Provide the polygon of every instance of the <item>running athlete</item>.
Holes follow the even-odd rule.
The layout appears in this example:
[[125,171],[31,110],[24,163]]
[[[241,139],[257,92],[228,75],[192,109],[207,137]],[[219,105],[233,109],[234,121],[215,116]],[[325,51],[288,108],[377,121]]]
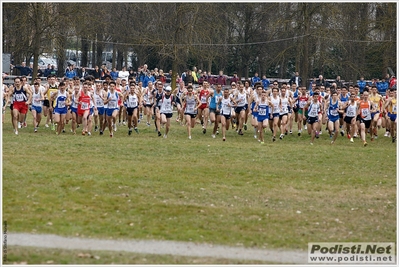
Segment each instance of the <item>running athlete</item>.
[[390,128],[390,133],[392,137],[392,142],[393,144],[396,140],[396,136],[397,118],[397,96],[396,89],[391,89],[390,91],[390,95],[388,99],[385,104],[385,106],[388,110],[388,112],[387,113],[390,120],[390,124],[389,122]]
[[76,134],[77,123],[78,119],[78,108],[80,92],[80,85],[76,85],[75,83],[74,87],[74,91],[71,94],[71,103],[70,108],[72,117],[72,121],[71,130],[74,135]]
[[14,80],[14,86],[9,89],[8,101],[7,99],[6,105],[7,107],[9,99],[13,99],[13,110],[12,108],[13,119],[14,133],[18,136],[18,121],[21,125],[23,123],[25,116],[28,110],[28,107],[31,102],[32,98],[32,93],[30,90],[29,86],[22,86],[21,79],[17,76]]
[[319,139],[319,131],[318,133],[319,125],[319,115],[321,111],[321,105],[319,101],[318,102],[319,93],[314,91],[311,102],[310,100],[305,107],[308,111],[308,117],[307,121],[308,125],[308,133],[311,134],[311,143],[309,144],[313,145],[314,139],[315,137]]
[[246,107],[248,102],[247,100],[248,96],[246,91],[244,90],[244,86],[245,85],[240,82],[238,84],[238,90],[235,94],[234,96],[234,100],[237,104],[235,108],[236,119],[238,122],[238,133],[239,135],[243,135],[242,128],[243,130],[243,124],[245,123]]
[[166,138],[169,132],[170,126],[170,121],[173,114],[173,105],[175,104],[174,97],[171,93],[171,89],[172,90],[170,86],[167,86],[163,95],[162,96],[161,100],[160,113],[161,121],[159,122],[163,125],[167,125],[165,127],[165,133],[163,137]]
[[177,111],[177,115],[176,122],[180,122],[181,126],[183,124],[184,112],[184,111],[182,107],[182,102],[183,94],[187,91],[184,86],[184,81],[180,81],[178,87],[176,87],[172,94],[175,95],[176,105]]
[[2,123],[4,123],[5,115],[6,105],[5,105],[7,101],[8,95],[8,90],[9,90],[6,84],[3,83],[2,86]]
[[245,91],[247,95],[246,99],[245,108],[244,122],[243,127],[244,125],[244,130],[247,130],[247,123],[248,117],[250,110],[248,104],[248,100],[249,96],[253,93],[253,90],[251,86],[251,82],[247,80],[244,83],[244,91]]
[[[267,92],[264,90],[262,90],[261,95],[261,97],[257,100],[255,105],[254,110],[257,114],[256,118],[258,122],[258,128],[257,126],[258,132],[259,140],[263,146],[264,142],[264,129],[266,129],[268,125],[269,113],[269,107],[271,103],[267,97]],[[259,88],[259,86],[256,87]]]
[[[371,113],[376,111],[378,107],[374,106],[373,108],[373,104],[369,99],[369,93],[365,91],[364,93],[363,91],[363,99],[359,101],[357,116],[357,118],[360,122],[360,133],[362,141],[364,146],[367,146],[366,137],[366,133],[367,131],[370,127],[372,120],[372,118]],[[373,133],[370,129],[370,133],[372,139]],[[352,99],[352,94],[351,97]]]
[[256,90],[253,92],[251,94],[249,98],[249,104],[251,107],[251,111],[252,117],[251,124],[254,128],[254,138],[257,139],[258,137],[258,127],[259,123],[257,119],[258,112],[254,109],[261,96],[263,90],[263,86],[259,83],[257,83],[256,86]]
[[82,126],[82,135],[88,134],[89,136],[89,124],[88,120],[90,119],[90,113],[91,103],[92,99],[94,102],[93,94],[89,91],[90,85],[91,84],[87,81],[83,83],[83,87],[78,99],[79,104],[78,105],[78,123],[83,125]]
[[215,90],[211,90],[208,96],[207,102],[209,101],[208,99],[210,98],[209,106],[210,116],[210,120],[214,125],[212,133],[212,138],[215,138],[218,131],[219,123],[221,122],[220,113],[220,108],[219,106],[219,111],[217,111],[217,104],[222,97],[223,97],[222,86],[221,84],[217,84]]
[[131,81],[133,82],[130,82],[130,91],[125,93],[124,98],[127,106],[126,111],[127,109],[128,131],[128,135],[131,135],[132,131],[132,124],[134,128],[134,129],[136,133],[139,133],[138,130],[137,126],[138,122],[138,113],[139,107],[141,107],[142,106],[141,101],[141,92],[136,91],[135,81]]
[[54,75],[49,75],[47,78],[48,83],[46,86],[45,99],[43,104],[44,108],[43,111],[45,117],[47,117],[45,127],[49,127],[49,123],[51,123],[51,130],[55,130],[55,126],[52,117],[55,104],[55,103],[51,102],[50,103],[51,95],[58,92],[58,84],[56,81],[56,76]]
[[357,104],[355,101],[355,94],[351,94],[349,99],[350,100],[345,102],[342,109],[346,110],[344,117],[344,121],[346,125],[347,136],[351,143],[353,143],[353,136],[355,131],[355,127],[357,110]]
[[218,102],[216,106],[216,110],[220,112],[221,117],[222,131],[223,141],[227,140],[226,139],[226,131],[229,129],[231,112],[233,109],[233,107],[237,105],[233,96],[230,95],[229,91],[230,90],[226,87],[223,92],[223,97],[219,98]]
[[370,130],[373,134],[375,136],[372,136],[371,141],[372,141],[377,138],[378,138],[378,130],[381,126],[382,122],[381,115],[382,117],[382,108],[384,105],[383,101],[383,97],[379,94],[378,93],[376,85],[372,86],[371,94],[369,96],[370,101],[372,101],[375,110],[376,111],[371,114],[372,122]]
[[200,119],[203,131],[203,135],[204,133],[205,135],[208,122],[209,113],[208,100],[208,96],[210,92],[208,87],[208,83],[206,82],[203,83],[203,88],[199,92],[198,98],[200,99],[201,103],[200,107],[198,109],[197,119]]
[[64,128],[65,119],[67,112],[67,106],[70,105],[70,101],[69,94],[66,90],[66,86],[65,82],[60,82],[58,88],[58,92],[52,95],[51,97],[51,101],[55,101],[55,105],[53,113],[54,122],[57,126],[56,133],[58,136]]
[[123,96],[120,92],[116,91],[116,84],[114,81],[110,81],[112,82],[109,82],[109,91],[107,95],[107,97],[104,101],[104,104],[107,104],[107,112],[106,110],[107,117],[108,127],[110,134],[111,139],[113,136],[114,126],[113,128],[113,123],[116,124],[116,118],[118,114],[118,104],[120,100],[123,100]]
[[282,139],[284,138],[284,134],[287,134],[288,132],[287,126],[288,118],[288,114],[292,107],[292,103],[291,100],[286,93],[286,88],[284,87],[282,87],[280,97],[280,110],[279,114],[280,130],[280,139]]
[[40,83],[36,82],[34,84],[34,88],[32,94],[32,104],[31,109],[33,120],[34,132],[37,132],[38,125],[40,124],[42,111],[43,107],[44,96],[43,91],[40,90]]
[[301,136],[303,123],[305,122],[306,124],[308,110],[306,109],[305,108],[309,100],[309,97],[307,96],[306,87],[300,87],[299,92],[300,90],[300,94],[297,101],[298,105],[298,117],[297,122],[298,132],[298,136]]
[[142,98],[142,104],[144,108],[144,114],[146,117],[146,125],[149,126],[151,125],[150,122],[152,114],[153,116],[152,112],[153,98],[152,91],[154,90],[152,81],[149,81],[148,83],[148,87],[143,89]]
[[162,102],[162,100],[161,102],[164,93],[163,90],[163,85],[161,81],[157,82],[157,88],[152,92],[154,101],[153,106],[153,114],[155,114],[155,125],[158,136],[161,136],[162,135],[160,131],[161,123],[161,117],[160,110]]
[[[270,98],[270,102],[271,108],[270,115],[271,119],[273,122],[273,138],[272,136],[273,143],[276,139],[276,136],[277,130],[279,126],[279,122],[281,105],[280,96],[278,95],[279,91],[280,90],[276,87],[275,86],[272,90],[272,95]],[[282,133],[281,131],[280,138]]]
[[338,99],[338,95],[336,91],[335,90],[332,92],[332,96],[327,103],[326,108],[326,113],[328,117],[328,129],[330,133],[330,137],[334,131],[333,141],[332,139],[331,144],[334,144],[337,138],[339,129],[339,111],[340,103]]
[[288,117],[288,123],[289,133],[292,134],[292,130],[294,121],[295,118],[295,122],[297,122],[298,116],[298,104],[296,100],[297,100],[299,95],[299,91],[297,87],[296,83],[293,83],[290,88],[287,92],[288,97],[291,99],[292,108],[289,108]]
[[198,97],[194,95],[193,91],[193,87],[190,85],[188,86],[187,87],[187,94],[184,95],[183,100],[182,98],[183,104],[184,114],[186,118],[186,124],[187,128],[188,138],[191,139],[191,129],[195,127],[196,121],[197,111],[198,109],[202,104]]
[[104,101],[106,98],[106,94],[104,90],[103,91],[103,86],[100,82],[96,82],[96,88],[94,91],[94,100],[96,104],[97,109],[94,113],[95,131],[96,133],[99,128],[100,130],[100,134],[101,134],[103,127],[105,110],[104,105]]
[[[342,89],[339,87],[337,87],[337,91],[341,105],[341,109],[345,109],[342,107],[347,106],[347,102],[349,101],[350,96],[347,91],[346,87],[343,87]],[[345,133],[343,129],[348,128],[345,124],[347,123],[344,120],[344,113],[340,113],[340,132],[341,136],[344,136]],[[349,131],[347,134],[349,135]]]

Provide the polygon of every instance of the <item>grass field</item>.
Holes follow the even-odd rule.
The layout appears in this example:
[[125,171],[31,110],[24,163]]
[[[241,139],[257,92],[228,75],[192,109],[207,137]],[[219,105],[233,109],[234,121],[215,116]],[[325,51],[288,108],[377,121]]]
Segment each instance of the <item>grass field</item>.
[[241,137],[231,130],[227,131],[227,142],[222,142],[221,135],[212,140],[210,133],[203,135],[199,124],[193,131],[191,140],[187,139],[186,128],[173,121],[167,140],[157,136],[153,126],[147,128],[144,123],[139,124],[140,134],[127,135],[127,126],[120,126],[112,139],[108,135],[74,136],[69,132],[70,125],[66,126],[67,133],[58,136],[48,128],[40,127],[38,133],[33,133],[30,114],[28,118],[28,127],[20,130],[19,137],[13,134],[8,109],[3,127],[3,220],[7,221],[8,232],[50,233],[67,236],[125,239],[149,239],[187,241],[246,247],[299,249],[307,250],[307,242],[396,242],[396,214],[396,145],[380,131],[379,138],[364,148],[359,138],[352,145],[348,139],[340,136],[334,146],[330,145],[329,137],[325,132],[310,146],[310,137],[306,134],[299,138],[295,133],[273,143],[269,129],[266,135],[266,144],[262,146],[254,139],[252,126]]

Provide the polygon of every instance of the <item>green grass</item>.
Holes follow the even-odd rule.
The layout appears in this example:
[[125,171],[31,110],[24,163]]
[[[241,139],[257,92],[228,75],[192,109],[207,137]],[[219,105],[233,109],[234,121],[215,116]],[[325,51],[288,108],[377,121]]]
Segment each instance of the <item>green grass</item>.
[[270,129],[266,135],[266,143],[263,147],[254,139],[252,126],[241,137],[230,129],[227,133],[227,142],[222,142],[220,134],[213,140],[209,132],[204,135],[199,124],[192,132],[193,140],[188,140],[185,127],[180,126],[172,119],[171,131],[167,139],[157,137],[153,125],[149,128],[139,123],[140,134],[127,135],[127,127],[119,127],[112,140],[107,133],[102,137],[95,133],[91,137],[71,134],[67,125],[67,133],[57,136],[48,128],[41,127],[35,135],[31,126],[20,130],[19,136],[13,135],[8,110],[3,128],[3,220],[7,220],[8,232],[50,233],[59,235],[104,238],[173,240],[202,242],[226,245],[265,248],[307,249],[307,242],[394,242],[396,238],[396,145],[380,131],[378,139],[364,148],[358,138],[352,145],[346,137],[339,137],[335,145],[331,146],[326,132],[310,146],[310,137],[305,133],[301,138],[294,134],[272,143]]
[[62,250],[58,249],[48,249],[28,247],[12,246],[13,247],[8,247],[6,264],[43,264],[47,265],[62,264],[88,264],[92,265],[97,264],[105,265],[112,264],[178,264],[224,264],[222,265],[231,264],[269,264],[266,262],[241,260],[223,259],[204,257],[190,257],[167,255],[143,254],[123,252],[95,251]]

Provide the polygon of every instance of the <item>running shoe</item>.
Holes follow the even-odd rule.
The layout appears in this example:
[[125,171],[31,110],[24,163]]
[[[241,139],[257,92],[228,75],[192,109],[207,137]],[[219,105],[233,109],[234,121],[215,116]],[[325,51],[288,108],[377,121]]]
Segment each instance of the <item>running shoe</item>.
[[34,130],[35,134],[37,131],[37,127],[35,127]]
[[298,132],[298,136],[301,136],[301,132]]
[[126,122],[124,120],[122,123],[123,126],[126,126]]
[[113,136],[113,133],[110,133],[110,138],[114,137]]
[[262,145],[264,145],[264,141],[263,141],[259,143]]
[[363,144],[364,146],[365,147],[368,145],[366,141],[365,140]]
[[18,130],[14,130],[15,135],[18,135]]
[[99,131],[98,130],[98,126],[95,126],[95,132]]
[[254,138],[257,139],[257,135],[254,135]]
[[312,142],[309,144],[313,146],[313,143]]
[[307,130],[307,125],[306,126],[305,124],[304,129]]
[[281,141],[284,137],[284,134],[280,134],[279,140],[280,139]]
[[165,138],[166,140],[167,136],[165,133],[163,137],[164,138]]
[[320,132],[316,131],[315,136],[317,138],[319,138],[319,133]]
[[82,131],[82,135],[85,136],[85,131]]
[[226,139],[227,138],[223,137],[223,141],[226,141]]
[[243,133],[241,129],[240,129],[238,133],[239,135],[243,135]]
[[212,138],[216,138],[217,137],[213,134],[212,133]]
[[349,133],[347,133],[347,138],[350,139],[351,138]]
[[392,143],[395,143],[396,139],[396,136],[392,137]]
[[286,135],[288,135],[288,131],[286,129],[285,134]]
[[117,131],[117,127],[115,123],[113,126],[114,133],[115,132]]
[[353,138],[351,138],[350,141],[352,144],[354,142]]
[[388,137],[389,133],[387,130],[386,133],[385,132],[384,137]]
[[129,129],[128,131],[128,135],[131,135],[132,131],[132,129]]
[[340,132],[341,136],[344,136],[344,131],[342,129]]
[[291,129],[289,132],[291,135],[293,133]]
[[87,132],[88,136],[91,136],[91,132]]
[[148,127],[151,126],[151,125],[148,121],[146,124]]
[[136,126],[134,129],[137,134],[139,133],[138,128]]
[[20,130],[21,126],[21,123],[19,121],[18,123],[18,127]]
[[244,124],[244,130],[247,130],[247,124]]
[[206,134],[206,128],[203,128],[203,134]]
[[103,131],[100,130],[100,133],[98,134],[103,135]]
[[25,127],[27,127],[27,123],[25,122],[23,122],[23,127],[27,128]]
[[158,136],[160,137],[162,135],[160,131],[158,131]]
[[49,128],[49,125],[47,124],[44,125],[46,126],[44,127]]
[[272,141],[275,142],[276,140],[275,136],[273,136]]
[[190,136],[187,138],[191,140],[191,136]]
[[331,141],[331,145],[335,144],[334,143],[334,141]]

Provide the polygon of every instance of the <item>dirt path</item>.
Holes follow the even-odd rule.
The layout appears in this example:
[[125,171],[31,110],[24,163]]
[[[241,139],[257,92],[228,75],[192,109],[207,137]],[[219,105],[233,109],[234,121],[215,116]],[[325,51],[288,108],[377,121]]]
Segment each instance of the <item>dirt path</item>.
[[28,246],[46,248],[95,250],[110,251],[121,251],[137,253],[152,254],[164,254],[184,256],[224,258],[230,259],[255,260],[278,263],[291,263],[302,264],[307,263],[307,252],[301,251],[291,251],[232,247],[216,245],[202,244],[198,244],[190,242],[164,241],[148,240],[108,240],[61,237],[56,235],[44,234],[12,233],[7,233],[7,246]]

